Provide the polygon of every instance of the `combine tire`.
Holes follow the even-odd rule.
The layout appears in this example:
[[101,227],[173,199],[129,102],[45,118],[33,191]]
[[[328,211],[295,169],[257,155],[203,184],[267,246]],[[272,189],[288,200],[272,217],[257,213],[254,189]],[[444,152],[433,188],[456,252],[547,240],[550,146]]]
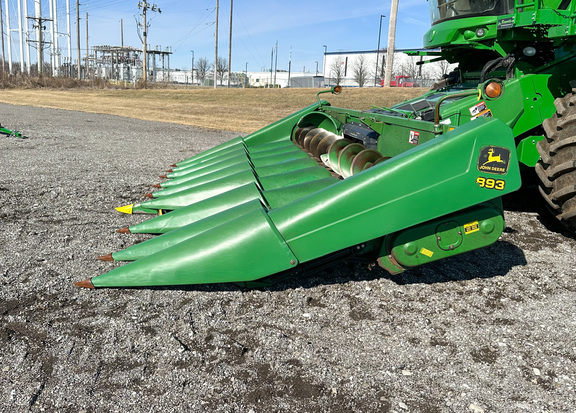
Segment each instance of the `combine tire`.
[[535,168],[541,183],[539,189],[542,195],[560,222],[572,231],[576,231],[576,88],[572,93],[555,100],[556,114],[551,118],[544,121],[545,138],[536,145],[540,155],[540,160]]

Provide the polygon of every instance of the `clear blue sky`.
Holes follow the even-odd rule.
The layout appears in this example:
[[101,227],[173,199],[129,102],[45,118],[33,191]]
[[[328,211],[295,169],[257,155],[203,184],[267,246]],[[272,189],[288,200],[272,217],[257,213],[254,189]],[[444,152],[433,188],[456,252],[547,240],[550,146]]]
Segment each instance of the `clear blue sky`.
[[[380,14],[387,15],[382,21],[381,47],[386,47],[391,0],[382,1],[366,0],[357,2],[348,0],[328,0],[324,1],[304,0],[234,0],[232,54],[232,70],[243,71],[248,61],[248,71],[257,71],[269,68],[272,49],[278,41],[278,69],[288,69],[289,55],[292,47],[292,71],[301,71],[305,65],[306,70],[314,71],[317,60],[321,71],[324,50],[323,45],[331,52],[357,50],[373,50],[377,48]],[[215,0],[157,0],[148,2],[162,9],[160,14],[148,10],[148,44],[161,46],[162,50],[169,46],[173,52],[169,63],[172,68],[191,69],[192,49],[196,60],[203,57],[214,62]],[[138,0],[82,0],[80,8],[81,49],[85,49],[85,16],[88,11],[89,35],[89,45],[120,45],[121,39],[120,19],[124,20],[124,46],[143,47],[137,33],[136,19],[141,20],[141,11],[138,7]],[[418,48],[422,46],[422,38],[429,26],[428,3],[424,0],[402,0],[399,4],[396,44],[396,48]],[[219,27],[219,55],[228,58],[230,12],[230,0],[220,0]],[[72,44],[74,59],[76,45],[75,0],[70,0],[72,11]],[[59,14],[65,11],[65,0],[58,0]],[[45,18],[48,12],[48,0],[42,0]],[[67,54],[64,41],[60,39],[63,55]],[[59,23],[61,32],[66,28],[65,20]],[[29,15],[33,14],[34,6],[31,2]]]

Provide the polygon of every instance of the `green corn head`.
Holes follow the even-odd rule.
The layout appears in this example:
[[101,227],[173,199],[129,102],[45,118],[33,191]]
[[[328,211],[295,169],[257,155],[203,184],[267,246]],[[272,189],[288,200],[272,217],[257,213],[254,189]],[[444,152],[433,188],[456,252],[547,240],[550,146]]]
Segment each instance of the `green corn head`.
[[447,76],[435,89],[416,99],[387,108],[362,111],[333,107],[323,100],[247,136],[237,138],[174,165],[163,183],[143,202],[118,208],[121,212],[158,214],[145,222],[118,230],[125,233],[150,233],[158,236],[100,259],[132,262],[76,284],[83,287],[153,286],[233,282],[248,283],[317,266],[346,257],[363,256],[393,273],[486,246],[496,242],[505,227],[501,197],[521,187],[521,172],[533,168],[541,180],[541,192],[554,213],[567,227],[576,228],[576,140],[569,130],[576,114],[569,73],[575,73],[576,2],[539,0],[531,3],[496,0],[482,4],[461,0],[448,2],[429,0],[434,24],[423,40],[429,51],[417,53],[459,64],[457,70]]

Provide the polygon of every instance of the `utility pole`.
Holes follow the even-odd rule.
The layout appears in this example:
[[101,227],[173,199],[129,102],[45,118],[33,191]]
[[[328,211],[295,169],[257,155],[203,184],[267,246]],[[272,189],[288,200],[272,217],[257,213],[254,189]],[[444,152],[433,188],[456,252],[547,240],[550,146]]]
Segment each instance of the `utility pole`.
[[50,28],[50,37],[51,41],[49,51],[50,60],[50,64],[52,72],[52,76],[55,76],[55,45],[54,41],[55,37],[54,16],[54,7],[53,9],[54,4],[53,0],[49,0],[49,16],[51,21]]
[[72,63],[72,57],[71,52],[72,54],[71,39],[71,27],[70,4],[70,0],[66,0],[66,10],[67,38],[68,60],[67,77],[71,77],[72,73],[71,71]]
[[38,75],[42,76],[43,72],[43,36],[42,38],[43,30],[43,20],[41,16],[41,0],[35,0],[35,8],[36,24],[37,34],[36,38],[38,43],[37,48],[37,53]]
[[80,37],[80,29],[79,0],[76,0],[76,15],[77,37],[77,79],[80,80],[81,78],[81,58]]
[[233,11],[233,0],[230,0],[230,23],[229,44],[228,65],[228,81],[227,85],[228,89],[230,87],[231,75],[231,64],[232,42],[232,33]]
[[4,35],[4,28],[3,21],[2,8],[2,4],[1,0],[0,1],[0,32],[1,44],[2,64],[2,72],[4,72],[5,68],[5,54]]
[[86,74],[86,78],[89,78],[89,68],[88,70],[89,64],[89,40],[88,21],[88,12],[86,12],[86,56],[85,60]]
[[388,39],[388,43],[386,63],[385,72],[384,87],[390,87],[390,83],[393,65],[394,55],[396,26],[398,6],[398,0],[392,0],[391,7],[391,11],[389,27]]
[[[27,39],[26,38],[25,42],[27,43],[26,52],[26,67],[28,75],[32,74],[31,73],[30,61],[31,61],[30,49],[30,45]],[[26,27],[26,34],[28,38],[29,33],[28,26],[28,6],[27,1],[23,1],[24,10],[23,8],[24,14],[24,20]]]
[[219,0],[216,0],[216,10],[215,31],[215,53],[214,74],[214,89],[218,88],[217,87],[217,78],[218,56],[218,24],[219,4]]
[[161,11],[156,4],[150,5],[147,0],[143,0],[138,3],[138,8],[142,8],[143,24],[143,79],[144,87],[146,87],[147,77],[147,33],[148,27],[146,19],[147,12],[148,10],[161,12]]
[[323,67],[324,85],[325,87],[326,85],[326,84],[325,80],[327,71],[326,70],[326,59],[327,49],[327,45],[323,45],[324,51]]
[[17,9],[18,15],[18,22],[19,42],[20,64],[20,72],[23,73],[24,71],[24,61],[23,40],[23,36],[22,15],[22,10],[21,3],[22,2],[18,1]]
[[292,52],[292,47],[290,47],[289,59],[288,72],[288,81],[287,86],[290,87],[291,71]]
[[191,76],[191,86],[193,86],[194,82],[194,60],[195,54],[193,50],[191,50],[192,56]]
[[277,70],[278,50],[278,41],[276,41],[275,49],[275,61],[274,78],[274,88],[276,88],[276,80]]
[[57,8],[56,0],[50,0],[50,7],[51,29],[51,52],[52,72],[54,76],[58,75],[60,68],[60,54],[58,36],[59,36],[58,31]]
[[[12,68],[11,39],[11,30],[10,21],[9,8],[9,4],[8,0],[5,0],[6,16],[7,31],[8,61],[9,73],[12,74]],[[38,1],[39,3],[39,0],[35,0]]]
[[[43,49],[44,45],[43,36],[43,30],[45,29],[44,22],[52,20],[50,19],[45,19],[41,17],[41,0],[35,0],[35,18],[29,17],[28,18],[36,22],[32,25],[36,30],[37,53],[38,59],[38,73],[41,77],[43,73]],[[32,41],[29,42],[32,43]]]
[[378,65],[380,49],[381,34],[382,22],[382,18],[386,16],[381,14],[380,18],[379,31],[378,38],[378,42],[376,60],[376,66],[374,78],[374,86],[377,86],[378,69]]

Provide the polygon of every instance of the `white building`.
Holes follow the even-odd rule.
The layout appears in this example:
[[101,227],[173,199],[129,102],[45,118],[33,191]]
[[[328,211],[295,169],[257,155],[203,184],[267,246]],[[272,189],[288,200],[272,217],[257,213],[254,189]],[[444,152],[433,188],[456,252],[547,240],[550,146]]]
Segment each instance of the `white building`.
[[[307,87],[314,88],[327,87],[339,84],[346,87],[368,87],[381,86],[386,64],[386,50],[374,51],[350,51],[328,52],[324,53],[323,72],[316,74],[309,72],[267,71],[253,72],[232,72],[231,87],[281,88],[292,87],[290,88]],[[396,50],[393,63],[392,80],[397,76],[408,76],[416,85],[427,87],[442,77],[442,75],[451,71],[455,65],[451,65],[444,61],[424,63],[435,57],[408,56],[403,50]],[[190,70],[181,70],[177,69],[169,70],[157,69],[151,79],[160,82],[199,85],[198,72],[194,70],[194,78]],[[203,86],[213,86],[214,72],[208,72],[204,78]],[[228,86],[227,73],[222,80],[222,86]],[[220,86],[220,78],[217,85]],[[364,82],[361,86],[359,81]]]
[[252,87],[276,88],[297,87],[323,87],[323,76],[315,76],[314,74],[307,72],[296,72],[278,71],[274,73],[273,71],[267,71],[263,72],[247,72],[248,84]]

